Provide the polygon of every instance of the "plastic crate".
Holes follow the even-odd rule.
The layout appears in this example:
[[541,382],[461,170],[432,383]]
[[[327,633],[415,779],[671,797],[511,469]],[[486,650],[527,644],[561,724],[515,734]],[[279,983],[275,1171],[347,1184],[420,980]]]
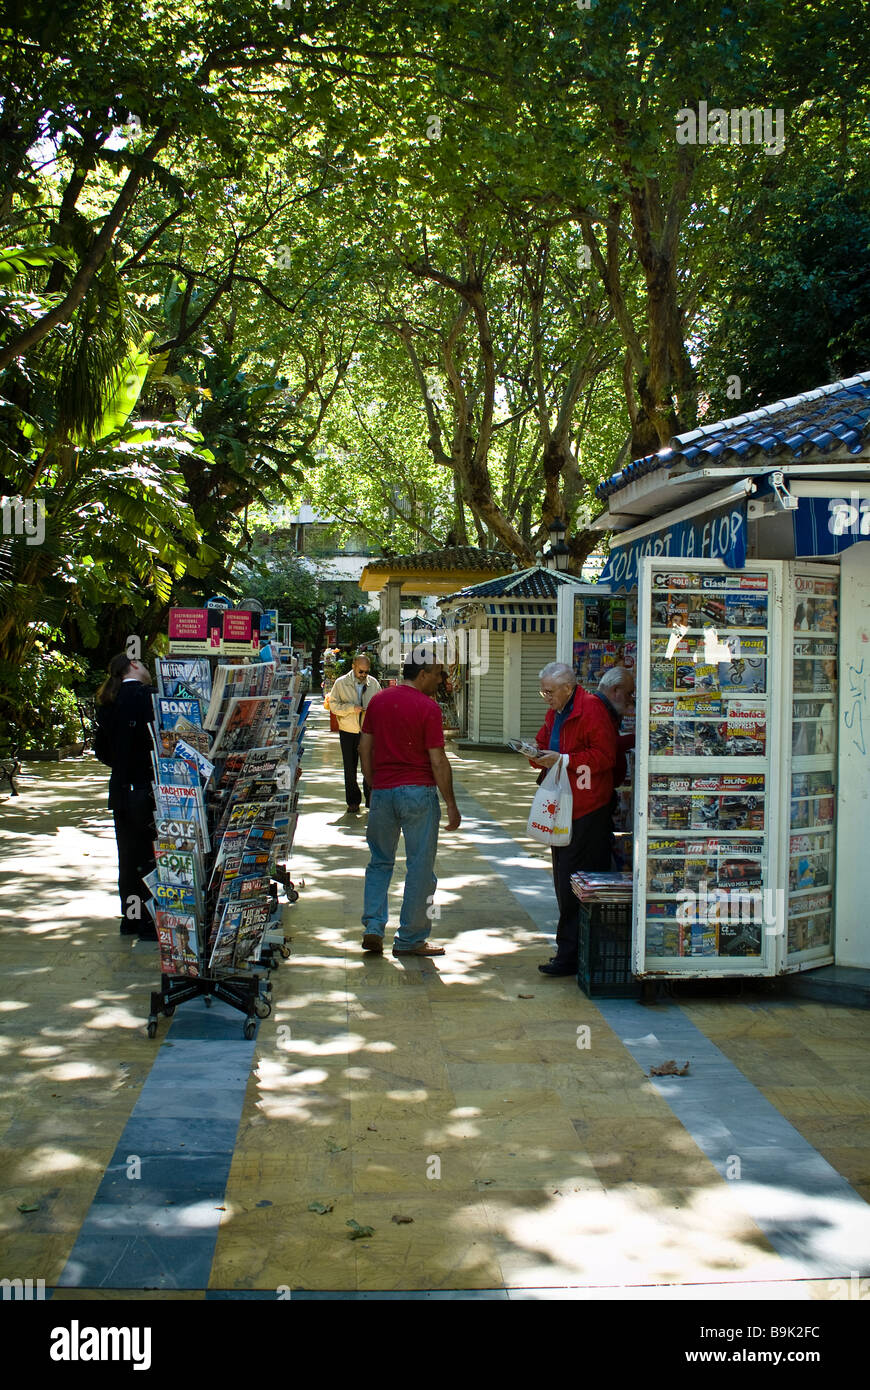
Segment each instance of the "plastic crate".
[[621,903],[581,903],[579,924],[578,985],[588,997],[639,998],[641,994],[641,981],[632,975],[631,964],[632,924],[632,903],[628,901]]

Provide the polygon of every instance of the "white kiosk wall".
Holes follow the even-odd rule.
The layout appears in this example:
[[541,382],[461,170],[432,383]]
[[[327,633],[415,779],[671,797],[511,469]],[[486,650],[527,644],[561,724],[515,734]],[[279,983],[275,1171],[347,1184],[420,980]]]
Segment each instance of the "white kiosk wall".
[[838,843],[837,848],[835,964],[845,966],[870,968],[870,922],[866,905],[870,902],[870,855],[868,851],[868,827],[870,823],[870,542],[856,542],[841,554],[840,629],[840,666]]

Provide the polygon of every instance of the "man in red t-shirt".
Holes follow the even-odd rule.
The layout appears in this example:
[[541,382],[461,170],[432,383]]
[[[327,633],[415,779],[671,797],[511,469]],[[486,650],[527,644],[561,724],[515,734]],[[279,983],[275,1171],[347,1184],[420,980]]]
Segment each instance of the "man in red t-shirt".
[[442,717],[434,695],[442,679],[443,667],[430,648],[418,647],[403,669],[403,683],[380,691],[369,702],[358,749],[364,777],[372,789],[366,838],[372,855],[366,871],[363,913],[363,950],[381,953],[388,916],[388,894],[400,832],[404,835],[407,867],[400,923],[392,948],[394,955],[443,955],[445,948],[429,944],[430,912],[437,883],[434,870],[440,816],[439,789],[449,811],[445,828],[456,830],[462,821],[454,796],[450,765],[445,752]]

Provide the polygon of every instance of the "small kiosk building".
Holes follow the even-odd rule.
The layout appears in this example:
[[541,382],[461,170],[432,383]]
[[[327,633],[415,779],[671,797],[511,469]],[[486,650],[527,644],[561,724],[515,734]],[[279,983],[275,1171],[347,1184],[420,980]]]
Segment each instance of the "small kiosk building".
[[571,576],[537,566],[468,586],[439,601],[446,630],[453,635],[458,661],[458,709],[462,739],[473,745],[503,746],[510,739],[533,736],[542,721],[538,673],[547,663],[556,660],[559,593],[589,588]]
[[592,685],[607,664],[636,662],[638,692],[634,800],[634,971],[641,977],[773,975],[833,964],[870,969],[870,854],[867,849],[870,791],[870,372],[680,436],[657,454],[633,462],[597,489],[608,508],[596,525],[613,533],[609,560],[598,584],[559,595],[558,658],[575,664],[581,684]]

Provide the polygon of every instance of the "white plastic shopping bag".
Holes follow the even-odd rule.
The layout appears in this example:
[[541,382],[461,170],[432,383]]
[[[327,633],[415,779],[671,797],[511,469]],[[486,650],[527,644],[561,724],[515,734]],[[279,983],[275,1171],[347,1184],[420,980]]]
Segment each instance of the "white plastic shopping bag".
[[573,798],[568,769],[568,754],[561,754],[557,762],[547,770],[545,777],[536,791],[527,825],[527,833],[535,841],[556,848],[567,845],[571,840],[573,812]]

